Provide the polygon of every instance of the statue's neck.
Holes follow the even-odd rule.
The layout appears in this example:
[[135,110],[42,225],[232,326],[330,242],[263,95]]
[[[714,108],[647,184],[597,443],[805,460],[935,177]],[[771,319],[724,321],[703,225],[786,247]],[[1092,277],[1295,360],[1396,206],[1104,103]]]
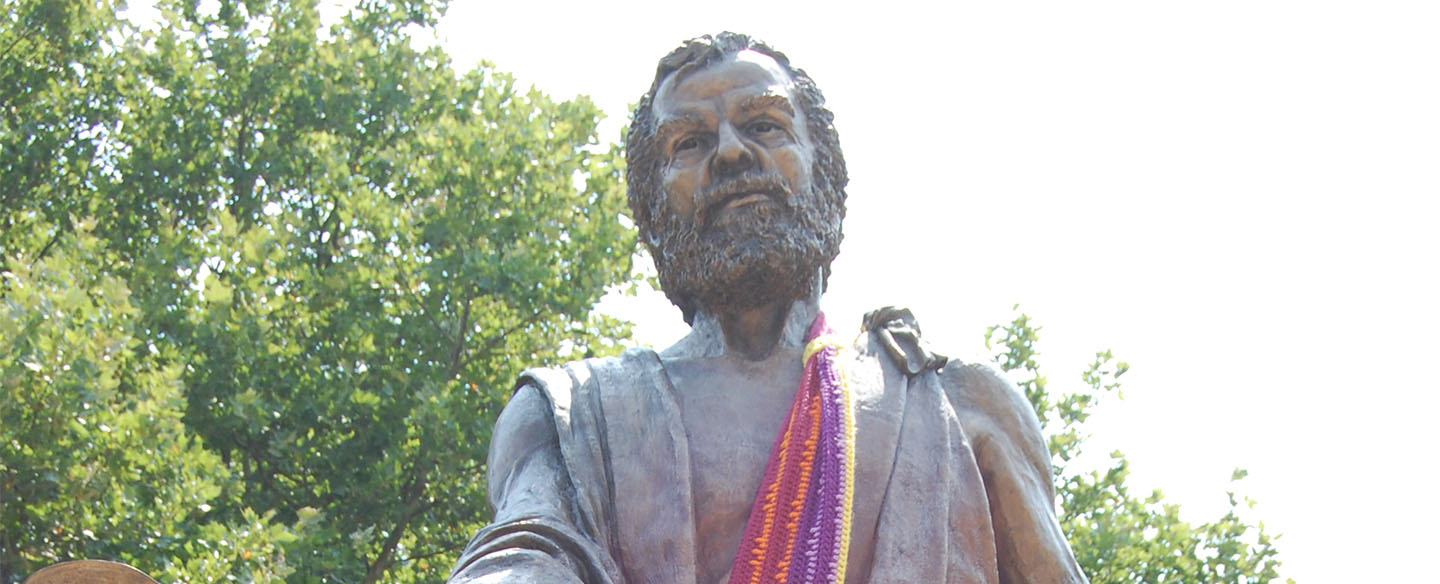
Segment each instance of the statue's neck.
[[760,361],[770,358],[777,350],[788,349],[797,350],[803,348],[806,334],[819,311],[817,295],[813,298],[774,303],[757,308],[718,313],[701,310],[696,313],[690,333],[665,352],[666,356],[697,358],[725,356],[748,361]]
[[[778,303],[758,308],[716,315],[725,341],[726,352],[751,361],[765,360],[778,348],[802,348],[806,330],[813,320],[818,309],[816,305],[807,301],[798,301],[787,303]],[[787,330],[793,333],[786,335]]]

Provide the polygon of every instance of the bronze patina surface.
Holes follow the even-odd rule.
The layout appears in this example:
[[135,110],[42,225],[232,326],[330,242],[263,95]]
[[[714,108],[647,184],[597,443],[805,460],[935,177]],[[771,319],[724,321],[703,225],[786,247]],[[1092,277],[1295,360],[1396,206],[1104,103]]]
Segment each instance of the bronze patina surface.
[[[724,33],[689,41],[661,60],[654,82],[634,113],[627,154],[630,205],[642,238],[654,258],[664,290],[693,328],[681,341],[659,353],[649,349],[526,372],[497,423],[488,456],[488,482],[496,521],[477,535],[459,560],[450,582],[725,583],[777,431],[799,383],[804,336],[813,320],[841,239],[847,172],[832,117],[814,83],[784,55],[743,35]],[[1057,583],[1085,581],[1056,521],[1049,457],[1033,411],[1016,389],[986,367],[944,358],[927,349],[910,312],[887,307],[867,315],[862,333],[840,364],[852,391],[856,419],[855,486],[847,582]],[[887,275],[898,285],[924,285],[913,276]]]

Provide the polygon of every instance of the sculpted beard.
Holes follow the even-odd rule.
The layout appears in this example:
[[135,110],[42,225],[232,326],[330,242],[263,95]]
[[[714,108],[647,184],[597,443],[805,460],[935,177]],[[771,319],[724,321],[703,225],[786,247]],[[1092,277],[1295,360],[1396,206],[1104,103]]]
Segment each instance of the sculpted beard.
[[777,198],[774,205],[754,205],[732,211],[741,214],[722,227],[713,227],[710,215],[721,208],[728,193],[757,192],[785,193],[785,184],[775,175],[744,175],[716,185],[697,198],[702,208],[694,223],[678,221],[668,213],[661,213],[654,225],[660,242],[657,264],[661,284],[668,297],[682,307],[687,305],[714,312],[762,306],[772,301],[801,299],[813,289],[820,267],[828,264],[839,253],[841,213],[817,187]]

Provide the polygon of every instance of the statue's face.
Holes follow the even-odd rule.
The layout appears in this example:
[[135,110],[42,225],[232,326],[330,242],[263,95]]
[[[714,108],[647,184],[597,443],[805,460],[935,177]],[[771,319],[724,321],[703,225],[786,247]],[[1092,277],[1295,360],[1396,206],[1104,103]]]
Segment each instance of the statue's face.
[[813,179],[815,152],[806,129],[805,118],[792,93],[793,80],[773,58],[753,51],[743,51],[698,70],[677,72],[655,91],[656,151],[662,158],[660,174],[662,205],[653,225],[661,285],[672,298],[707,311],[724,311],[801,298],[815,289],[821,268],[837,254],[842,209],[816,187]]
[[654,106],[658,127],[655,140],[664,159],[661,176],[666,208],[674,219],[703,234],[713,230],[733,230],[753,222],[768,210],[811,203],[797,198],[810,195],[814,150],[807,135],[804,117],[792,98],[790,77],[771,57],[752,51],[743,51],[709,67],[667,79],[657,91]]

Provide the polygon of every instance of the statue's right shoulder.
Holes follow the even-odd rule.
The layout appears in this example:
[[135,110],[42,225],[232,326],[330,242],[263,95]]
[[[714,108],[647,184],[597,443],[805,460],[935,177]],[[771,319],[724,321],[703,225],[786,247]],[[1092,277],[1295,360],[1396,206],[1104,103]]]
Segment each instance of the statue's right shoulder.
[[514,388],[517,394],[527,386],[534,387],[556,406],[568,409],[577,394],[611,388],[616,384],[597,384],[596,379],[619,377],[623,379],[628,375],[641,374],[662,369],[660,358],[654,350],[647,347],[636,347],[628,349],[619,355],[589,358],[570,362],[558,366],[531,368],[522,372]]
[[519,468],[533,450],[542,449],[557,461],[555,468],[565,476],[577,499],[577,524],[597,542],[607,537],[606,517],[614,499],[609,486],[611,452],[631,453],[641,449],[625,446],[635,438],[649,435],[644,431],[663,420],[679,417],[659,415],[672,411],[664,397],[668,383],[657,355],[650,349],[631,349],[617,356],[574,361],[557,367],[529,369],[520,376],[515,394],[497,421],[491,446],[492,474],[503,468]]

